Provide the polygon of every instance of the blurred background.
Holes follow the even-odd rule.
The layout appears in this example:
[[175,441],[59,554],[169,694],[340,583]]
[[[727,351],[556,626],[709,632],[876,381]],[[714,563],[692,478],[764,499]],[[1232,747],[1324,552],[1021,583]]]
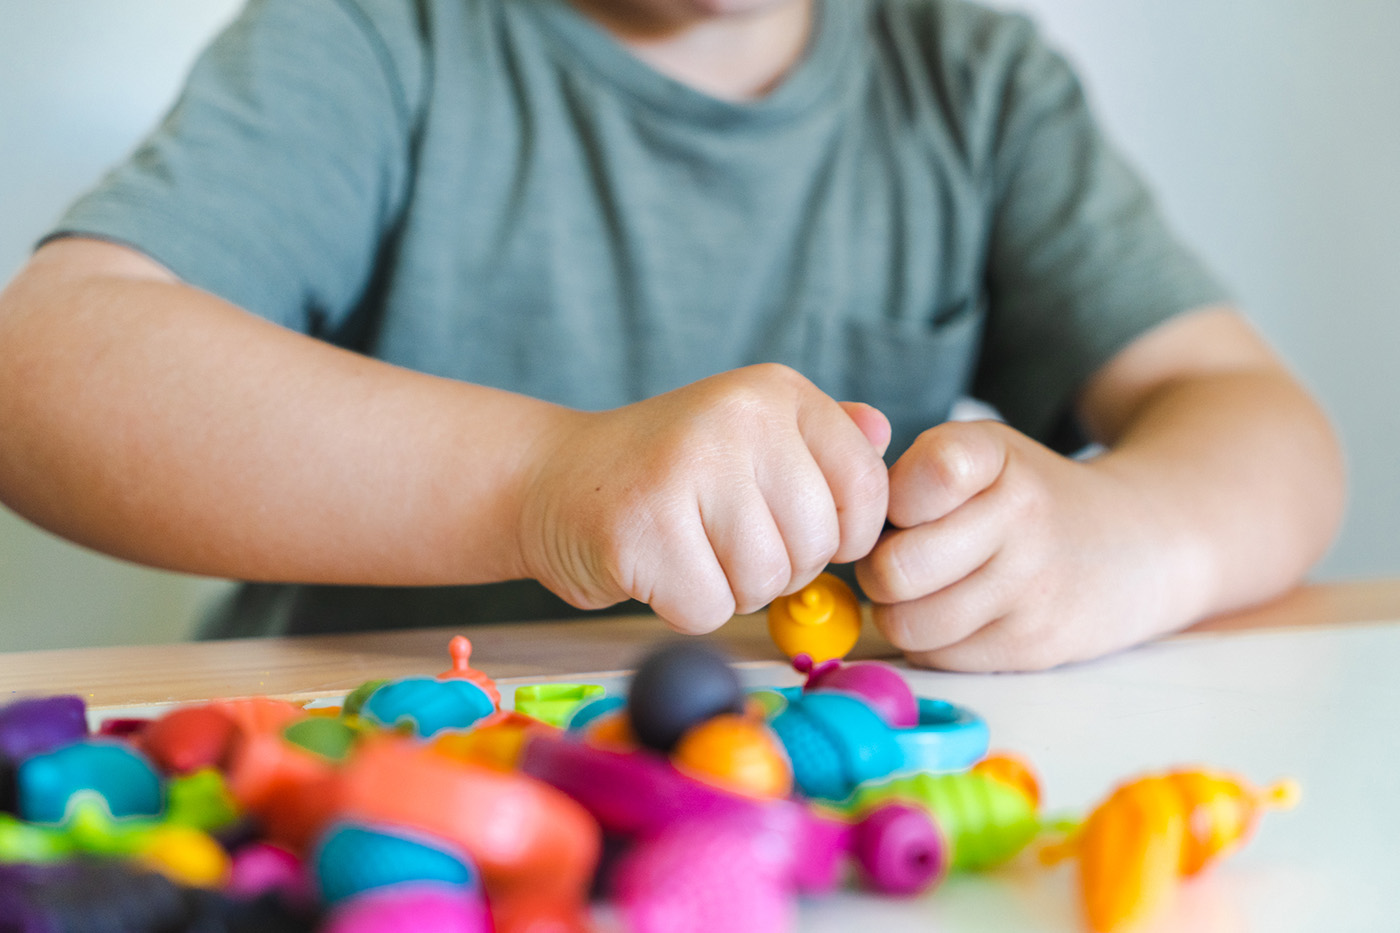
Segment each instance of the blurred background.
[[[1313,579],[1372,577],[1400,573],[1400,379],[1393,377],[1400,353],[1400,62],[1400,5],[1389,0],[1236,0],[1228,4],[1199,0],[1026,0],[1009,6],[1029,11],[1079,66],[1105,124],[1148,177],[1175,223],[1233,287],[1247,311],[1322,400],[1342,432],[1350,459],[1352,505],[1341,537]],[[169,105],[196,51],[239,7],[241,0],[64,0],[52,3],[0,3],[0,280],[8,280],[65,205],[133,146]],[[0,650],[177,640],[185,636],[198,612],[228,584],[136,568],[65,544],[0,508]]]

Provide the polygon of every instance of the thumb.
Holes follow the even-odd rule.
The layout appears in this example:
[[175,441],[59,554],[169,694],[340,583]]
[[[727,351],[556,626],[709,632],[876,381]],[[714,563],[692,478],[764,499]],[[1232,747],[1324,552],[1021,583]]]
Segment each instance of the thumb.
[[879,455],[883,456],[891,440],[891,426],[885,415],[873,406],[860,402],[840,401],[840,406],[863,433]]

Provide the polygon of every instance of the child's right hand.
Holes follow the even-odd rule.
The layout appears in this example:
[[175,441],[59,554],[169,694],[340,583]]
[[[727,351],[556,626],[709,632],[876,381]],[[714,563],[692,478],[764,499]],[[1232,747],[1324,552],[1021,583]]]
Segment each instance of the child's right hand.
[[714,630],[737,612],[750,612],[808,583],[831,561],[846,562],[865,556],[875,545],[885,522],[888,493],[886,466],[880,458],[891,433],[885,417],[870,406],[833,401],[800,374],[779,364],[763,364],[716,375],[660,396],[603,413],[570,412],[535,450],[518,526],[520,556],[529,574],[574,605],[598,609],[631,597],[646,603],[678,630],[694,634]]

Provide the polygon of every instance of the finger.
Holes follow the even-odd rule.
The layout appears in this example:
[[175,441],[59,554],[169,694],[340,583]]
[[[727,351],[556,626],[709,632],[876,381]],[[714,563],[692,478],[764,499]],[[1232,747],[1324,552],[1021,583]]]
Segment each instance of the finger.
[[646,549],[627,590],[629,596],[646,603],[676,631],[683,634],[703,634],[717,629],[734,615],[735,604],[728,580],[698,518],[698,507],[691,506],[686,518],[673,521],[658,529],[647,538],[652,544]]
[[910,663],[925,667],[968,672],[993,672],[1043,670],[1073,659],[1063,653],[1052,638],[1044,637],[1046,633],[1036,633],[1025,630],[1024,620],[1015,615],[1005,615],[976,630],[960,641],[931,651],[911,652],[906,655]]
[[923,432],[889,470],[889,521],[897,527],[907,528],[942,518],[996,481],[1006,465],[1009,453],[1009,436],[1004,426],[994,422],[946,422]]
[[882,458],[890,443],[892,431],[888,418],[880,411],[871,405],[860,402],[842,401],[838,403]]
[[824,395],[813,402],[804,403],[799,411],[798,427],[807,448],[823,476],[836,510],[839,530],[838,546],[830,557],[833,562],[847,562],[865,556],[875,544],[884,525],[888,503],[888,472],[882,459],[867,437],[844,410]]
[[994,559],[974,573],[946,588],[914,600],[892,604],[874,604],[872,611],[873,621],[882,634],[900,650],[910,653],[932,652],[958,643],[1009,612],[1014,604],[1014,589],[1007,584]]
[[857,578],[866,595],[876,603],[893,604],[907,602],[944,589],[975,573],[996,555],[1006,541],[1006,525],[998,513],[992,497],[977,496],[942,519],[906,529],[892,529],[885,532],[871,552],[856,565]]
[[[784,535],[753,479],[747,478],[735,486],[700,501],[700,519],[712,551],[725,576],[734,604],[734,613],[749,613],[763,607],[786,590],[794,573]],[[830,522],[834,528],[834,509],[827,507],[832,514]]]
[[836,554],[841,542],[841,529],[837,506],[826,477],[799,437],[774,445],[769,456],[756,465],[756,482],[762,494],[764,510],[769,514],[780,537],[787,559],[787,576],[780,589],[759,605],[765,604],[775,596],[795,592],[816,577]]

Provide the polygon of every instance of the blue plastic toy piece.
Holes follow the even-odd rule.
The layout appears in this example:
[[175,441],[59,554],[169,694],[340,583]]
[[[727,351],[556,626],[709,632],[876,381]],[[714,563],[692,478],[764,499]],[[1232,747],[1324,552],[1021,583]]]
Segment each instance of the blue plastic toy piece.
[[940,700],[919,700],[920,723],[914,727],[896,730],[860,698],[840,692],[784,692],[788,703],[769,723],[784,745],[792,762],[795,787],[807,797],[834,801],[845,800],[860,784],[906,771],[947,772],[964,770],[986,755],[989,735],[984,721],[969,711]]
[[586,702],[575,709],[568,718],[566,728],[571,731],[578,731],[605,715],[625,707],[627,700],[622,696],[606,696]]
[[331,827],[323,837],[314,855],[314,869],[323,899],[329,905],[372,889],[408,882],[430,881],[470,889],[478,887],[478,874],[464,855],[398,829],[392,831],[351,823],[342,823]]
[[54,824],[63,822],[75,795],[85,793],[95,794],[102,799],[113,818],[160,816],[164,804],[162,784],[159,775],[141,755],[125,746],[100,740],[88,740],[28,758],[19,766],[16,776],[16,797],[20,817],[33,823]]
[[936,773],[965,771],[986,756],[989,745],[989,731],[985,720],[971,711],[946,701],[920,698],[918,702],[919,724],[913,728],[896,730],[895,735],[905,757],[905,770]]
[[484,690],[469,680],[416,677],[388,682],[374,691],[359,710],[362,717],[389,727],[395,727],[405,723],[412,725],[415,736],[427,738],[447,729],[466,729],[496,711],[494,703]]

